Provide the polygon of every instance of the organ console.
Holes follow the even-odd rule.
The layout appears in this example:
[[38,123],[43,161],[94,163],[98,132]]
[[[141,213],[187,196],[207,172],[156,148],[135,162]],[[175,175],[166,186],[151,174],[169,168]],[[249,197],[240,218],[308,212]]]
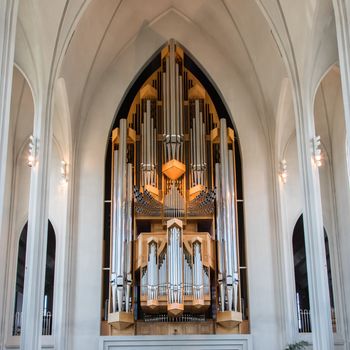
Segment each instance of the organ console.
[[119,331],[133,326],[138,319],[147,322],[160,319],[167,322],[191,320],[196,322],[210,317],[218,327],[224,327],[228,333],[242,322],[239,251],[235,171],[235,131],[227,125],[226,119],[219,117],[210,96],[197,78],[184,64],[184,52],[172,39],[161,53],[161,66],[146,81],[137,94],[128,114],[119,120],[119,125],[112,133],[112,184],[109,299],[108,310],[108,324]]

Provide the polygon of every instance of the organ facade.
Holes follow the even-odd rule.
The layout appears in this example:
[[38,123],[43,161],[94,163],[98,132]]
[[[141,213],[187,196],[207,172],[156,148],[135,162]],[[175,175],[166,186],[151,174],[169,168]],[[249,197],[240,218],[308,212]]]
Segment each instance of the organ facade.
[[248,333],[246,286],[241,283],[241,271],[246,267],[241,265],[240,254],[244,254],[242,219],[238,220],[237,176],[236,161],[238,142],[234,129],[225,118],[218,114],[210,95],[197,77],[185,64],[185,51],[172,39],[160,53],[160,65],[145,81],[135,96],[127,115],[116,121],[117,127],[112,130],[110,148],[111,177],[110,181],[111,201],[106,210],[110,212],[107,238],[105,244],[108,280],[105,284],[104,317],[102,324],[102,334],[153,334],[194,333]]

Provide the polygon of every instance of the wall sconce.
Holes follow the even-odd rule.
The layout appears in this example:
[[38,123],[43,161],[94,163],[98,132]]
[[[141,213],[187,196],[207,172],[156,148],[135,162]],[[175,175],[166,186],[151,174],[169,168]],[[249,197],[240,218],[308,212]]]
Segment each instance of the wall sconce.
[[285,159],[280,162],[280,166],[279,175],[283,184],[285,184],[287,181],[288,174],[287,167],[287,163]]
[[68,181],[68,163],[64,162],[66,161],[61,161],[61,177],[62,183],[67,183]]
[[32,135],[29,138],[30,142],[29,143],[29,153],[27,161],[27,165],[30,167],[31,167],[35,166],[38,160],[37,158],[38,156],[38,139]]
[[313,155],[313,160],[314,164],[318,167],[322,166],[322,162],[323,158],[322,156],[321,145],[320,136],[316,136],[312,139]]

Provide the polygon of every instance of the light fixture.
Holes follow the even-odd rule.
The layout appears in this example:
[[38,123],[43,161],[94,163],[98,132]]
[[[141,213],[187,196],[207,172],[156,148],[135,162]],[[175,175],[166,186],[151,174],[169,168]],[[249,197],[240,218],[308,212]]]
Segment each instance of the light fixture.
[[32,135],[29,138],[30,142],[29,143],[29,152],[27,161],[27,165],[30,167],[31,167],[35,166],[37,162],[38,148],[38,139]]
[[287,181],[288,174],[287,167],[287,163],[285,159],[283,159],[280,163],[279,175],[282,182],[284,185]]
[[322,166],[323,162],[321,161],[323,160],[321,148],[321,143],[320,136],[316,136],[312,139],[313,155],[313,160],[314,164],[318,167]]
[[63,183],[67,183],[68,181],[68,163],[64,162],[66,161],[61,161],[61,170],[60,168],[61,174],[61,179]]

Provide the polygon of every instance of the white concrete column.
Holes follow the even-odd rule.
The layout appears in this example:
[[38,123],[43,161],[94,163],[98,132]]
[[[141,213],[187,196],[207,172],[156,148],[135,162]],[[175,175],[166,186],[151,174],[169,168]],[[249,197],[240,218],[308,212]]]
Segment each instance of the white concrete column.
[[[350,175],[350,91],[350,4],[348,0],[333,0],[333,4],[335,17],[338,49],[340,71],[342,88],[345,124],[346,132],[347,174]],[[339,237],[342,266],[341,273],[343,282],[341,286],[343,289],[345,297],[350,292],[349,269],[350,263],[349,252],[350,240],[348,235],[342,235],[341,232]],[[346,349],[350,349],[350,304],[347,298],[345,298],[345,305],[342,305],[345,315],[344,320],[344,331],[346,345]],[[348,176],[348,183],[344,185],[344,191],[349,190],[350,180]]]
[[326,257],[325,251],[321,196],[318,168],[313,161],[312,141],[315,135],[315,131],[312,106],[310,101],[309,95],[304,93],[302,97],[297,98],[296,119],[296,129],[298,152],[299,165],[301,176],[304,204],[304,228],[308,281],[310,305],[312,332],[313,349],[318,350],[329,350],[334,349],[334,343],[331,322],[331,316]]
[[[281,285],[280,294],[282,314],[282,336],[283,344],[292,344],[296,338],[298,323],[297,325],[296,311],[295,282],[292,276],[295,275],[291,272],[294,270],[293,261],[293,250],[291,237],[292,233],[288,232],[288,226],[287,228],[288,219],[286,210],[287,202],[285,188],[288,184],[282,182],[278,175],[278,185],[277,192],[278,206],[277,211],[278,227],[277,244],[279,264],[280,279]],[[277,172],[280,172],[280,167],[278,163]]]
[[4,332],[5,314],[5,287],[7,260],[8,234],[9,205],[10,201],[7,191],[9,180],[9,167],[13,165],[8,164],[9,131],[10,119],[10,109],[12,86],[12,82],[14,59],[15,37],[17,18],[18,0],[0,0],[0,287],[0,349],[3,349],[5,336]]
[[50,99],[50,93],[48,87],[42,99],[36,102],[37,110],[35,111],[34,128],[34,137],[38,139],[38,160],[35,166],[32,167],[30,187],[29,207],[27,240],[24,289],[22,321],[20,350],[37,350],[41,348],[42,321],[46,254],[47,238],[48,216],[49,176],[49,157],[51,153],[52,133],[51,121],[52,117]]
[[[348,0],[333,0],[333,4],[336,24],[337,39],[338,47],[339,61],[341,76],[342,89],[346,130],[347,150],[348,157],[350,154],[350,4]],[[348,162],[348,174],[350,174],[350,170],[349,159]]]

